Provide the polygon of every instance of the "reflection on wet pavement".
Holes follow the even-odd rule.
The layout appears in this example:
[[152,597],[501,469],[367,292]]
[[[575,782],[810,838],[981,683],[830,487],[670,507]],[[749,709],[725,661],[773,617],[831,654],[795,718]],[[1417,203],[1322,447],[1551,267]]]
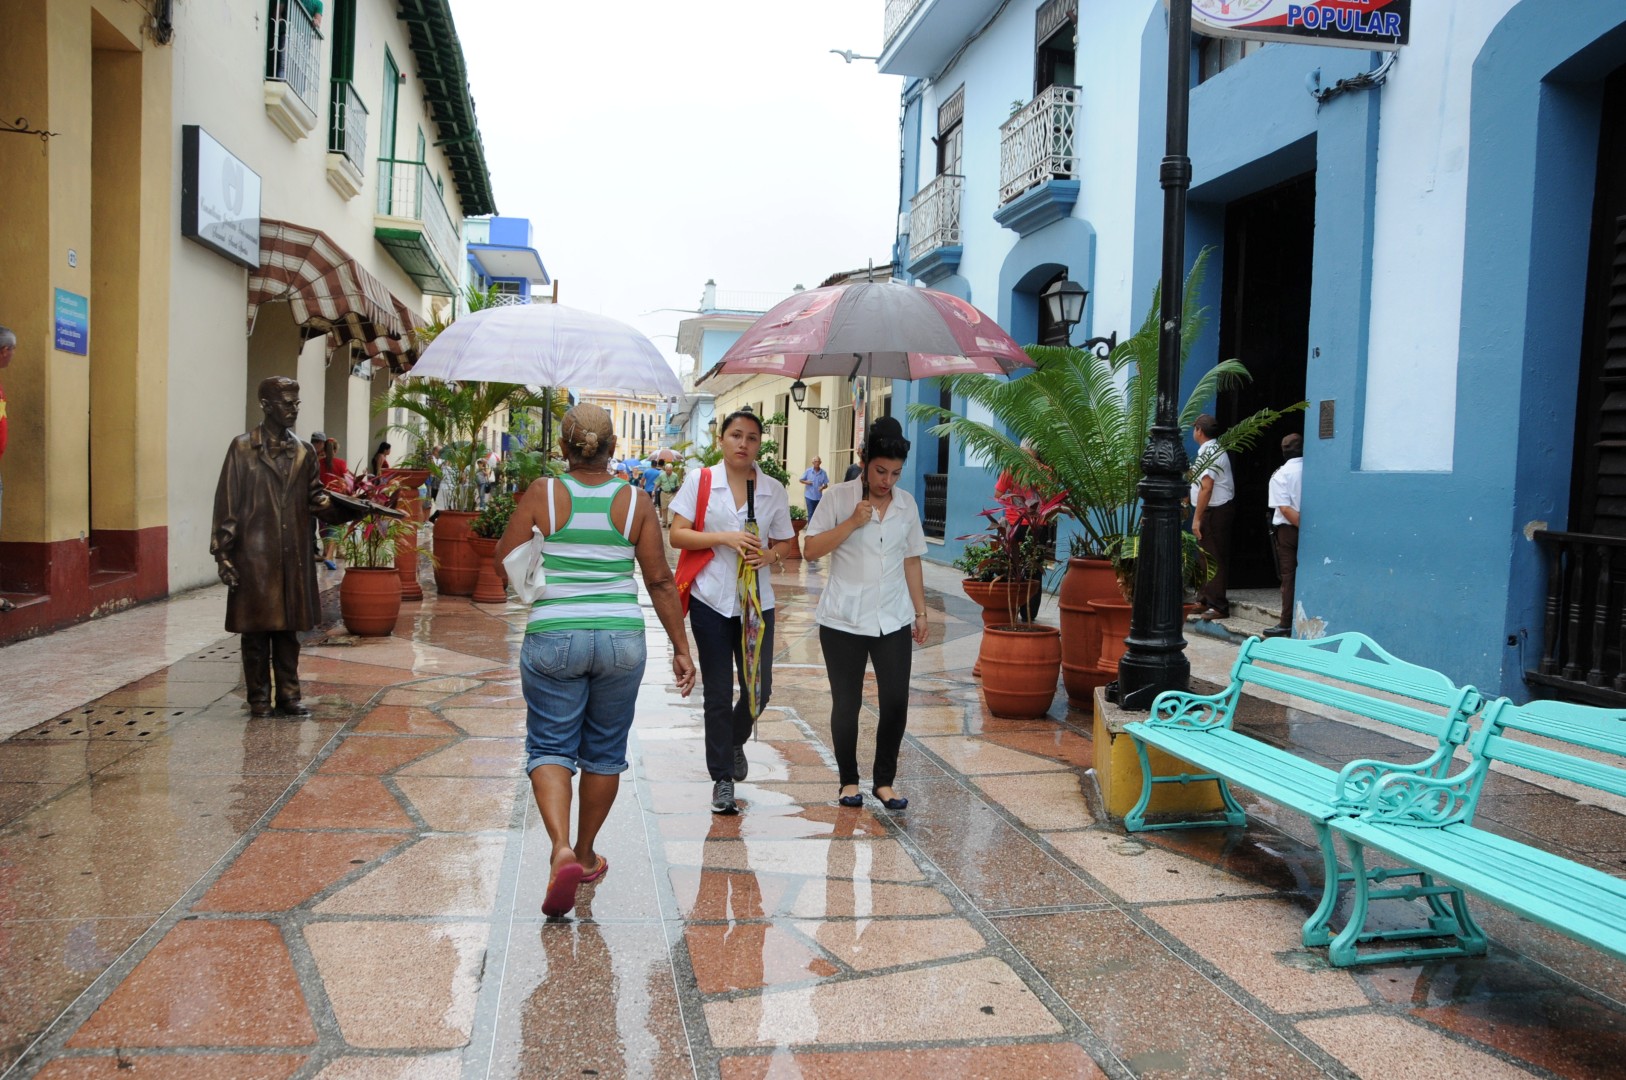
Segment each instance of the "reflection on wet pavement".
[[[336,633],[308,642],[302,667],[317,713],[306,721],[246,718],[234,639],[216,640],[0,740],[0,1067],[20,1076],[421,1080],[467,1076],[708,1078],[1398,1076],[1426,1061],[1432,1075],[1609,1076],[1626,1054],[1626,966],[1522,920],[1476,905],[1495,945],[1486,958],[1342,971],[1298,943],[1298,928],[1320,891],[1320,859],[1303,821],[1251,798],[1249,828],[1127,835],[1099,815],[1088,721],[1057,698],[1048,718],[1013,723],[988,716],[970,672],[981,620],[944,571],[928,570],[935,631],[915,660],[910,725],[897,776],[908,811],[837,807],[825,677],[810,612],[820,573],[803,565],[781,580],[775,699],[759,723],[738,817],[711,816],[698,699],[680,700],[663,681],[665,645],[656,632],[622,792],[598,841],[612,870],[580,893],[573,919],[542,919],[548,845],[521,770],[524,715],[515,666],[524,613],[434,596],[406,606],[396,637],[363,643]],[[1500,775],[1486,790],[1485,819],[1620,874],[1626,868],[1619,814]],[[1387,735],[1253,699],[1238,721],[1263,738],[1326,762],[1405,752]],[[1212,642],[1192,645],[1199,673],[1220,677],[1231,655]],[[859,746],[873,745],[874,685],[869,683]]]

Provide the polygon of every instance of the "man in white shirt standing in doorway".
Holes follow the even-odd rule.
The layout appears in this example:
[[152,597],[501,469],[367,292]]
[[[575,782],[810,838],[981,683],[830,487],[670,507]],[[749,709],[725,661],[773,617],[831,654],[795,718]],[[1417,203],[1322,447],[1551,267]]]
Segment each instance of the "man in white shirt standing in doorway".
[[1268,490],[1268,500],[1273,512],[1273,531],[1281,588],[1281,614],[1278,625],[1265,629],[1264,637],[1290,636],[1292,632],[1295,613],[1295,590],[1301,502],[1302,496],[1303,440],[1301,435],[1294,433],[1284,437],[1281,444],[1284,463],[1271,477]]
[[1190,499],[1193,508],[1192,531],[1209,560],[1214,573],[1198,594],[1205,608],[1196,616],[1203,620],[1227,619],[1230,615],[1226,584],[1234,510],[1235,480],[1229,457],[1216,440],[1219,430],[1218,420],[1212,415],[1204,413],[1197,418],[1192,427],[1199,450],[1192,472]]

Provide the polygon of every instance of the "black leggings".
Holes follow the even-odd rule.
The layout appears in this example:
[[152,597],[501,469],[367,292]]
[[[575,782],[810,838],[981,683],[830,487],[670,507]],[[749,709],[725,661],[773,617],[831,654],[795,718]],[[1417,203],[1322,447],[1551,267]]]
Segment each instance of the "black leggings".
[[[725,617],[697,599],[691,599],[689,618],[694,636],[703,695],[705,742],[708,771],[713,781],[733,778],[733,747],[742,746],[749,740],[757,716],[749,710],[744,689],[744,657],[740,616]],[[761,691],[757,712],[767,705],[772,689],[772,674],[774,611],[770,608],[763,612],[761,659]],[[736,673],[740,682],[740,695],[736,703],[734,695]]]
[[879,717],[873,772],[874,787],[890,787],[895,780],[899,750],[906,726],[912,658],[912,627],[907,625],[884,636],[860,635],[820,626],[820,639],[832,695],[831,732],[842,787],[859,784],[860,776],[856,754],[858,727],[866,663],[873,663],[877,678]]

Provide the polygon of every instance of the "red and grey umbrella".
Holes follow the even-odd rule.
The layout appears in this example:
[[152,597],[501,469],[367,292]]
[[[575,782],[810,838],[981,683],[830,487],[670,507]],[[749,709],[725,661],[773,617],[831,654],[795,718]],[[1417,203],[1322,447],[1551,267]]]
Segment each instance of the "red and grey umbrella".
[[964,300],[942,292],[889,282],[862,282],[803,291],[765,313],[732,345],[710,374],[767,374],[799,379],[817,376],[866,377],[911,380],[971,372],[1006,373],[1034,364],[996,321]]

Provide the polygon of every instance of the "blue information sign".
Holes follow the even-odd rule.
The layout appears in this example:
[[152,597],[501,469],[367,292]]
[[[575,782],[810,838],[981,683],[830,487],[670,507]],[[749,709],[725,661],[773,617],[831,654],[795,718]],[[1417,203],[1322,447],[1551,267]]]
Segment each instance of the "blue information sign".
[[55,350],[83,356],[88,353],[88,330],[89,302],[87,297],[57,287],[55,291]]

